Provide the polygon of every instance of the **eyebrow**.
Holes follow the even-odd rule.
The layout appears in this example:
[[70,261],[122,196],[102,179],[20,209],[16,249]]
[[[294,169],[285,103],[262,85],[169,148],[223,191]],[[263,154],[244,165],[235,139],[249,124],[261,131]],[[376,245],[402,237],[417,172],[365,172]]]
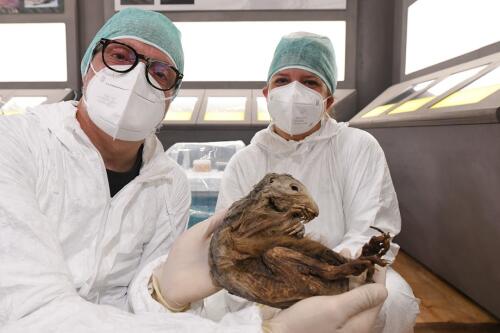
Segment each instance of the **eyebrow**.
[[302,78],[305,79],[309,79],[322,80],[318,77],[313,75],[309,75]]
[[[138,45],[141,49],[143,46],[142,44],[132,45],[136,43],[133,42],[131,43],[122,39],[118,39],[114,41],[116,41],[126,45],[134,49],[136,52],[145,56],[153,61],[157,61],[165,63],[169,65],[174,66],[176,67],[172,60],[166,55],[164,55],[165,57],[165,61],[164,59],[160,59],[156,57],[152,57],[144,54],[145,53],[140,51],[142,50],[138,50]],[[146,44],[147,46],[151,46],[152,45]],[[139,41],[135,42],[141,43],[143,43]]]

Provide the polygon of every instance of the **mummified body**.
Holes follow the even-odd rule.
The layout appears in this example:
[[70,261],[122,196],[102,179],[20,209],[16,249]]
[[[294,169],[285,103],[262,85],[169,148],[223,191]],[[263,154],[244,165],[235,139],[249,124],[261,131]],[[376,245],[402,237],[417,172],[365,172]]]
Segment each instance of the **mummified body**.
[[260,303],[279,308],[286,308],[303,299],[312,296],[341,294],[349,289],[349,276],[357,276],[367,271],[367,282],[371,282],[375,263],[385,267],[386,262],[379,258],[389,250],[390,236],[384,233],[374,237],[363,247],[361,257],[352,260],[344,257],[318,242],[304,236],[304,224],[319,215],[318,207],[303,184],[287,174],[267,174],[247,196],[233,204],[229,209],[223,222],[215,232],[211,241],[209,262],[213,281],[235,295]]

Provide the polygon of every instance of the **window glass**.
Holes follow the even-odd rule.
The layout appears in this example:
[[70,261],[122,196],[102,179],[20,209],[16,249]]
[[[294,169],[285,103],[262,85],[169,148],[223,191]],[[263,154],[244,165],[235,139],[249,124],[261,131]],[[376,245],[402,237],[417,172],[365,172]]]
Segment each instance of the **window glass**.
[[329,36],[335,49],[338,72],[338,80],[343,82],[345,71],[345,44],[346,26],[345,21],[281,21],[243,22],[175,22],[182,33],[183,46],[186,60],[184,74],[184,81],[266,81],[269,67],[276,46],[282,36],[293,32],[304,31]]
[[377,107],[371,110],[363,115],[362,118],[367,118],[374,117],[378,116],[382,114],[386,111],[390,109],[394,104],[386,104]]
[[378,116],[382,114],[396,104],[400,102],[414,93],[422,90],[428,87],[435,80],[429,80],[427,81],[418,83],[407,88],[397,95],[386,102],[386,104],[379,106],[368,112],[361,117],[365,118],[374,117]]
[[486,67],[487,66],[481,66],[475,68],[455,73],[447,77],[432,87],[430,87],[427,91],[423,93],[423,95],[430,96],[437,96],[442,94],[458,84],[471,77]]
[[475,50],[484,46],[500,41],[499,15],[500,11],[500,1],[496,0],[416,0],[408,9],[406,60],[405,74],[408,74]]
[[257,120],[260,121],[271,121],[270,115],[268,111],[267,105],[267,101],[265,97],[257,97]]
[[64,23],[18,23],[12,24],[0,24],[1,47],[0,56],[0,82],[67,82],[66,28]]
[[447,97],[431,107],[434,108],[446,107],[470,104],[477,103],[481,101],[496,92],[500,90],[500,67],[497,68],[484,75],[463,88]]
[[229,121],[240,122],[244,121],[245,117],[246,105],[247,97],[209,97],[207,103],[207,109],[204,118],[205,121]]
[[393,110],[388,113],[393,114],[415,111],[438,96],[444,93],[458,84],[471,77],[486,67],[485,65],[478,67],[463,71],[452,74],[442,80],[435,85],[431,87],[418,96],[402,104]]
[[187,121],[191,120],[198,97],[188,97],[178,96],[172,102],[164,119],[165,122],[174,121]]

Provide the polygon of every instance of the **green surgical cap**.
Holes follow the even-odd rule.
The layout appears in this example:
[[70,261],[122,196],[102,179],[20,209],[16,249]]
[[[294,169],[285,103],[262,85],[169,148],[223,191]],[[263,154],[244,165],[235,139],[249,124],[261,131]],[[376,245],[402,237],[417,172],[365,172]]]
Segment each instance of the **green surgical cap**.
[[269,69],[267,81],[275,74],[279,71],[289,68],[297,68],[306,70],[313,73],[323,80],[332,94],[335,90],[337,81],[337,70],[333,46],[329,38],[327,37],[305,32],[296,32],[283,37],[277,46]]
[[184,65],[184,57],[181,42],[181,33],[169,19],[160,13],[133,8],[127,8],[118,12],[110,18],[98,32],[88,47],[82,60],[81,65],[81,72],[83,77],[87,71],[92,57],[92,52],[101,38],[113,39],[124,38],[130,38],[138,40],[155,47],[167,54],[173,61],[177,69],[182,73]]

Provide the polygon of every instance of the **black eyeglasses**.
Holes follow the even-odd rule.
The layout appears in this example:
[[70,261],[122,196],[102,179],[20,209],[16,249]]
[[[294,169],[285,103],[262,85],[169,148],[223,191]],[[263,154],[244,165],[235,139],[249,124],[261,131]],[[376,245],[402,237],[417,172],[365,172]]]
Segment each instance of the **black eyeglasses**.
[[143,55],[138,53],[135,49],[128,45],[120,42],[103,38],[98,43],[94,50],[94,54],[102,50],[102,59],[105,66],[114,71],[120,73],[126,73],[134,69],[138,64],[140,59],[146,61],[146,78],[149,84],[155,88],[162,91],[167,91],[173,88],[177,89],[180,86],[183,76],[175,67],[167,63],[149,58]]

